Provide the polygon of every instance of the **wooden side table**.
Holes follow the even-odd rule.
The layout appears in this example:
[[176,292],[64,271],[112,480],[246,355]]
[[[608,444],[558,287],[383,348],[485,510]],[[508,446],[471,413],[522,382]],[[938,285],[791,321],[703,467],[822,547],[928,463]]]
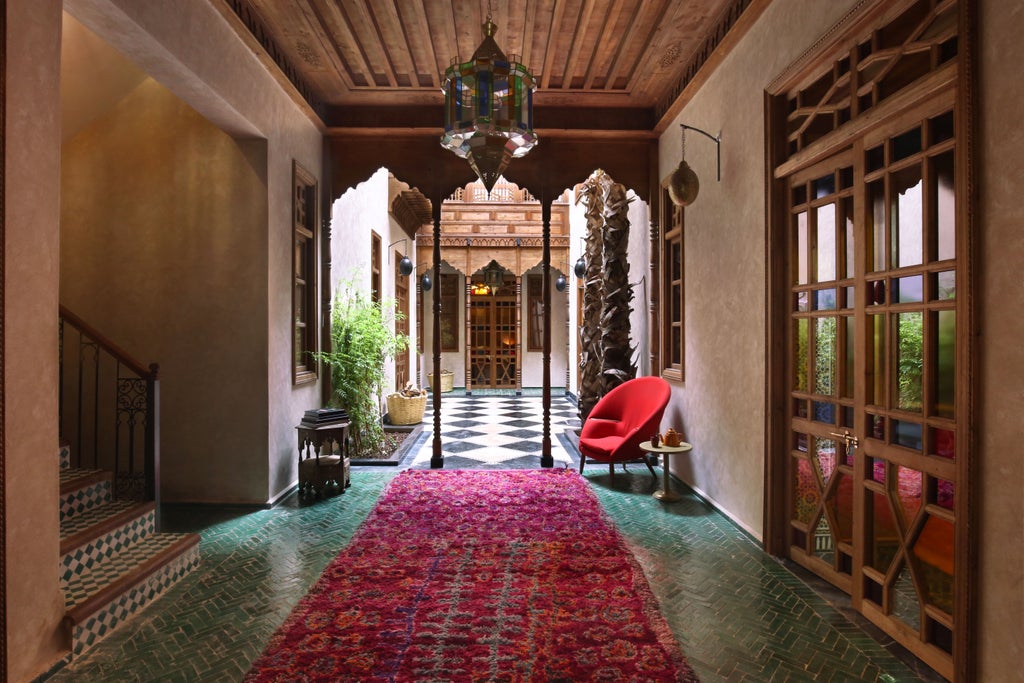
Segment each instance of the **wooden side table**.
[[669,469],[669,457],[678,454],[688,452],[692,450],[692,445],[688,443],[682,442],[677,446],[666,446],[662,444],[656,447],[648,440],[639,444],[640,448],[644,451],[656,454],[661,454],[663,457],[663,487],[651,495],[664,502],[674,502],[682,499],[681,495],[672,490]]
[[[350,475],[350,458],[347,452],[347,439],[350,422],[345,421],[317,425],[301,424],[297,425],[299,458],[299,494],[318,497],[325,494],[329,487],[341,494],[351,484]],[[336,446],[338,454],[333,454]]]

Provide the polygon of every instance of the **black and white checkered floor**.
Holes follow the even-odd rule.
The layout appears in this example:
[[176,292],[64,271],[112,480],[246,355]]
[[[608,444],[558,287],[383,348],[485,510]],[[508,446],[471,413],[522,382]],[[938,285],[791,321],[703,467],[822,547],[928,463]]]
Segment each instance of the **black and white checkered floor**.
[[[471,396],[447,394],[442,397],[441,420],[442,451],[445,469],[526,469],[540,467],[542,443],[543,408],[541,396]],[[553,461],[556,467],[579,466],[573,447],[566,448],[564,433],[566,429],[579,427],[577,407],[563,396],[552,396],[550,418]],[[412,468],[429,468],[432,451],[433,414],[428,400],[423,432],[415,453],[407,455],[404,464]]]

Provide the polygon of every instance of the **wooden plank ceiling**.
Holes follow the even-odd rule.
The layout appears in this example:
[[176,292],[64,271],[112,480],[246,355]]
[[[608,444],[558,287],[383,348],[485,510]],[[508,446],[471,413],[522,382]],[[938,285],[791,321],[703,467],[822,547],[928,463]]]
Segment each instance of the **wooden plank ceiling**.
[[702,60],[751,0],[497,0],[489,10],[488,0],[224,0],[238,16],[249,15],[247,31],[277,46],[276,62],[290,65],[290,76],[328,128],[357,128],[361,126],[439,126],[443,97],[440,89],[442,75],[453,59],[467,61],[483,38],[481,26],[489,12],[499,29],[495,39],[508,56],[520,55],[539,83],[535,99],[536,128],[627,129],[652,131],[680,92],[696,58]]

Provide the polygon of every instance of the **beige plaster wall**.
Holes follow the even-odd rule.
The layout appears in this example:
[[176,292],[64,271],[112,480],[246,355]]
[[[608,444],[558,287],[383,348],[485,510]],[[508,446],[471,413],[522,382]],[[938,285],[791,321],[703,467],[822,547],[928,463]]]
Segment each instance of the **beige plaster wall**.
[[[419,354],[420,362],[420,384],[425,387],[429,386],[429,374],[433,372],[433,290],[426,293],[426,302],[423,308],[423,320],[422,329],[423,341],[422,345],[423,353]],[[466,322],[465,309],[466,301],[465,276],[442,259],[441,274],[454,274],[458,276],[458,289],[456,303],[458,310],[457,332],[459,349],[465,349],[465,326]],[[441,369],[453,373],[453,387],[462,387],[466,384],[465,379],[466,364],[464,351],[441,352]]]
[[721,131],[722,181],[716,182],[716,150],[713,142],[695,132],[686,134],[687,160],[701,180],[698,199],[686,209],[684,234],[685,304],[685,381],[676,385],[662,424],[682,428],[694,448],[692,457],[679,462],[677,473],[758,539],[763,534],[765,335],[764,88],[855,4],[852,0],[829,2],[776,0],[677,118],[660,140],[660,178],[667,178],[679,163],[681,152],[679,123],[686,123],[716,135]]
[[252,424],[237,420],[230,428],[205,435],[209,441],[221,443],[234,476],[247,469],[259,473],[259,492],[246,488],[247,502],[272,502],[288,491],[297,479],[294,429],[304,410],[321,405],[318,382],[293,387],[291,322],[292,304],[292,167],[295,160],[318,179],[322,172],[321,132],[284,91],[251,50],[240,41],[218,10],[210,3],[144,3],[127,0],[66,0],[66,10],[215,126],[237,139],[259,139],[265,144],[266,230],[262,244],[264,269],[258,280],[235,284],[261,291],[267,307],[260,311],[259,344],[265,344],[263,405],[260,411],[267,421],[259,450],[245,453],[233,447],[230,435],[252,428]]
[[[555,287],[556,273],[551,272],[550,287],[552,305],[551,312],[551,326],[550,383],[553,398],[562,395],[565,387],[568,341],[567,323],[568,319],[568,286],[566,292],[558,292]],[[522,387],[543,387],[543,353],[539,351],[527,351],[528,335],[526,280],[524,275],[522,288],[523,294],[521,341],[523,352]],[[532,274],[542,274],[543,270],[542,266],[537,266],[526,272]]]
[[266,145],[261,141],[237,142],[217,128],[149,77],[135,91],[65,144],[62,151],[61,301],[144,363],[161,363],[161,455],[162,491],[165,501],[264,501],[267,478],[267,466],[247,460],[267,449],[267,338],[265,334],[267,249]]
[[60,628],[65,606],[58,581],[59,531],[57,401],[57,356],[39,351],[57,348],[58,256],[60,132],[58,79],[59,67],[60,4],[57,0],[20,0],[7,3],[7,41],[4,238],[4,417],[6,557],[6,603],[8,668],[0,677],[15,683],[30,680],[53,666],[68,649]]
[[1024,319],[1019,313],[1019,303],[1024,300],[1024,206],[1019,199],[1024,183],[1024,128],[1019,124],[1024,98],[1019,72],[1006,66],[1024,62],[1024,5],[986,0],[980,2],[979,79],[978,161],[977,270],[980,333],[976,340],[979,350],[979,387],[976,431],[979,447],[976,457],[979,552],[978,657],[978,681],[1024,681],[1024,458],[1022,454],[1024,401],[1021,376],[1024,371]]
[[61,113],[62,141],[66,141],[79,132],[83,127],[104,114],[118,102],[134,90],[148,75],[75,19],[65,12],[63,16],[61,51]]

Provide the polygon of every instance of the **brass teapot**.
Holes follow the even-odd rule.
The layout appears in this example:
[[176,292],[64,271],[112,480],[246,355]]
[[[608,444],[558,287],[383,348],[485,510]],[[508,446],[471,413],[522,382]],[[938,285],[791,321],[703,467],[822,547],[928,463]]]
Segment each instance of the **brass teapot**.
[[680,436],[671,426],[664,434],[662,439],[665,447],[678,447],[680,443]]

